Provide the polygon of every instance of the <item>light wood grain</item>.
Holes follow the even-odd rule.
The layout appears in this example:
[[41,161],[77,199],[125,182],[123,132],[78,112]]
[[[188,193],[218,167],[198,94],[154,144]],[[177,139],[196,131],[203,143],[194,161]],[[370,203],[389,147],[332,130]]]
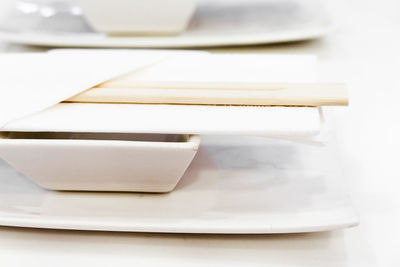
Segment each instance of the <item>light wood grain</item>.
[[345,84],[333,83],[326,84],[310,83],[242,83],[208,82],[169,82],[165,81],[153,82],[141,82],[127,83],[114,81],[110,83],[105,83],[81,93],[67,100],[66,102],[101,103],[135,103],[158,104],[186,104],[209,105],[251,105],[274,106],[340,106],[348,104],[347,90]]

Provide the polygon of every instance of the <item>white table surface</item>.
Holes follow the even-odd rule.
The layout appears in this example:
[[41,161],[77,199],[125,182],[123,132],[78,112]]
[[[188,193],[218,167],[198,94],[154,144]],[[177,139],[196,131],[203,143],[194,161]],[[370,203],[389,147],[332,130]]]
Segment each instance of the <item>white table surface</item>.
[[[281,53],[316,53],[321,59],[320,74],[322,80],[343,80],[350,84],[351,107],[337,109],[339,144],[345,164],[346,177],[340,177],[346,185],[360,217],[361,223],[358,227],[341,231],[308,234],[235,236],[221,235],[198,235],[152,234],[42,230],[0,227],[0,266],[67,266],[92,264],[97,266],[128,265],[152,266],[156,265],[171,266],[200,266],[207,265],[215,266],[400,266],[399,242],[400,208],[398,153],[400,146],[400,125],[397,117],[400,113],[399,99],[400,95],[400,2],[396,0],[376,1],[372,0],[343,1],[340,7],[335,2],[336,15],[341,27],[334,33],[318,41],[281,45],[215,50],[219,51]],[[0,43],[0,52],[38,51],[42,49]]]

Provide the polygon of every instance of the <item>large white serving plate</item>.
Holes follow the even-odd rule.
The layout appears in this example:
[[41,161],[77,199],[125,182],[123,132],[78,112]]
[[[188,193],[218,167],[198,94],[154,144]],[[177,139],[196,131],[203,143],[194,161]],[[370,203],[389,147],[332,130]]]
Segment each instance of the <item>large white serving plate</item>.
[[332,24],[326,12],[318,1],[284,0],[222,0],[218,1],[200,1],[196,11],[187,29],[183,34],[175,36],[112,36],[95,32],[90,28],[83,15],[74,7],[66,8],[57,1],[58,5],[45,7],[45,11],[52,10],[51,14],[40,15],[40,12],[28,14],[15,10],[5,17],[0,25],[0,39],[22,44],[52,46],[73,47],[146,47],[158,48],[185,47],[204,47],[261,44],[295,41],[317,38],[332,30]]
[[[358,221],[350,201],[342,189],[343,178],[340,173],[334,146],[314,146],[254,137],[217,137],[205,136],[203,144],[192,164],[173,192],[165,194],[120,193],[58,192],[44,190],[36,185],[4,163],[0,163],[0,225],[41,228],[116,231],[194,233],[284,233],[326,231],[358,225]],[[156,161],[153,168],[157,168]]]

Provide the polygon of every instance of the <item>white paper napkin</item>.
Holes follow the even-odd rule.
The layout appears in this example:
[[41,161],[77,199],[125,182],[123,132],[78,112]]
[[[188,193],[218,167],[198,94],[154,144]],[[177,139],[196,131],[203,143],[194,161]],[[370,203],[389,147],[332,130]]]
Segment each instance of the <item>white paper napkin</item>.
[[318,135],[320,128],[320,117],[318,108],[296,107],[251,107],[168,105],[100,104],[55,104],[95,85],[125,73],[135,71],[129,79],[141,81],[215,81],[242,82],[315,82],[315,73],[316,58],[312,56],[249,54],[218,54],[184,51],[166,52],[168,51],[128,50],[69,50],[61,49],[48,54],[12,55],[5,59],[10,64],[18,60],[18,66],[25,62],[22,68],[15,67],[7,70],[4,62],[0,63],[0,71],[10,74],[3,82],[6,86],[0,91],[1,101],[6,104],[0,110],[8,115],[0,117],[3,131],[58,131],[103,132],[167,133],[178,134],[222,134],[251,135],[288,138],[301,138]]
[[153,50],[114,50],[110,52],[102,51],[87,51],[70,49],[72,50],[54,53],[0,54],[0,127],[10,121],[44,109],[60,102],[78,93],[119,75],[138,70],[178,53]]
[[288,138],[316,136],[320,130],[320,120],[318,108],[308,107],[254,107],[187,105],[151,105],[129,104],[76,104],[62,103],[40,112],[6,125],[3,130],[14,131],[34,131],[45,132],[49,131],[64,132],[108,132],[182,134],[250,135],[289,139]]
[[129,76],[128,80],[143,81],[167,81],[172,82],[176,81],[195,82],[262,82],[278,83],[281,82],[305,82],[315,82],[316,78],[316,57],[311,55],[279,55],[257,54],[217,54],[213,53],[203,54],[197,54],[193,53],[185,56],[177,56],[171,57],[152,66]]

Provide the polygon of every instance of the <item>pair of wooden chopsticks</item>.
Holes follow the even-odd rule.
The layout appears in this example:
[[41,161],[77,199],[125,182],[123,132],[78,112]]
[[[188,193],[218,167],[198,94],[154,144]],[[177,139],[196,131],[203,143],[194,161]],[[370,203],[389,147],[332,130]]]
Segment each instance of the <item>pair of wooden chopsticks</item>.
[[95,103],[125,103],[158,104],[217,105],[278,106],[325,106],[330,105],[339,106],[348,104],[347,90],[345,84],[333,83],[326,84],[316,83],[241,83],[219,82],[182,82],[160,81],[148,81],[142,82],[121,78],[117,78],[85,91],[66,100],[66,102]]

